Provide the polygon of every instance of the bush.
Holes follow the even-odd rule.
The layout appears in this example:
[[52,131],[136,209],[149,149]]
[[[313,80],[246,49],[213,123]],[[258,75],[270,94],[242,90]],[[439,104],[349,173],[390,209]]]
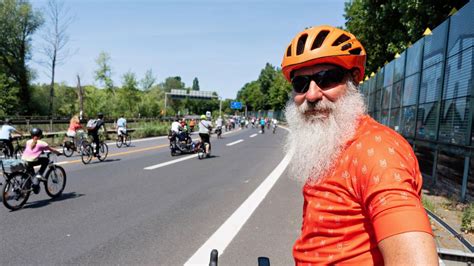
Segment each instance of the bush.
[[474,232],[474,227],[473,223],[474,217],[474,205],[472,202],[469,206],[464,209],[462,217],[461,230],[465,232],[472,233]]
[[158,122],[154,123],[148,123],[140,125],[138,129],[131,134],[135,138],[142,138],[147,137],[160,136],[167,135],[169,130],[170,126],[168,123]]

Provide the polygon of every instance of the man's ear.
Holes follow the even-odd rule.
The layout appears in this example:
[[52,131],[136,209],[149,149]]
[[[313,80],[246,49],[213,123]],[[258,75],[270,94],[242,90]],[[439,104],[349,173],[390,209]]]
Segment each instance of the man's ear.
[[357,84],[360,82],[359,78],[360,74],[360,70],[357,68],[353,68],[351,72],[352,79],[356,85]]

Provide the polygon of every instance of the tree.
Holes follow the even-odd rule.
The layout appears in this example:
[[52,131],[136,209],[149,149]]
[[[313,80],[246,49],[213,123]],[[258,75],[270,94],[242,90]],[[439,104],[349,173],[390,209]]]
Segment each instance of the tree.
[[198,78],[196,76],[193,81],[192,90],[194,91],[198,91],[200,90]]
[[270,106],[273,110],[283,110],[288,100],[292,89],[291,85],[285,78],[280,69],[276,75],[269,89],[269,93],[268,102]]
[[150,69],[148,70],[147,70],[144,77],[141,81],[141,86],[144,91],[148,90],[153,86],[156,81],[156,79],[151,69]]
[[51,83],[50,84],[50,90],[49,115],[53,115],[54,86],[55,78],[55,72],[56,66],[62,65],[67,57],[69,56],[69,50],[65,49],[69,41],[69,37],[67,33],[67,29],[74,19],[69,14],[69,10],[64,7],[64,2],[53,0],[49,0],[46,12],[46,24],[47,26],[42,36],[45,45],[42,48],[42,53],[46,56],[47,60],[44,64],[50,72]]
[[170,77],[166,78],[164,83],[162,83],[162,86],[165,91],[166,92],[170,92],[172,88],[173,89],[184,89],[185,87],[185,86],[184,82],[181,81],[181,77],[180,76],[176,76],[174,77]]
[[[8,95],[18,87],[19,106],[15,106],[16,111],[23,114],[30,114],[30,93],[29,84],[31,73],[27,66],[27,62],[31,59],[31,39],[34,32],[42,25],[43,21],[41,14],[37,11],[33,10],[31,4],[25,0],[4,0],[0,2],[0,71],[4,73],[8,81],[2,85],[7,86],[6,89]],[[7,110],[7,112],[11,112],[15,110]]]
[[115,94],[114,89],[113,82],[111,78],[112,73],[110,63],[110,59],[111,61],[110,55],[105,52],[102,51],[99,55],[99,56],[96,60],[97,66],[98,64],[98,68],[95,72],[95,80],[101,82],[105,87],[108,91],[110,91]]
[[138,88],[138,82],[135,74],[129,71],[123,75],[122,88],[118,92],[119,109],[117,111],[120,113],[126,113],[131,116],[137,115],[138,109],[138,103],[140,102],[140,98]]
[[423,0],[395,0],[383,1],[379,0],[375,1],[371,0],[355,0],[346,2],[345,7],[346,29],[358,38],[364,46],[368,54],[367,65],[367,73],[376,72],[377,68],[383,66],[385,61],[391,61],[396,53],[400,53],[409,47],[409,44],[415,42],[422,37],[422,34],[427,27],[433,29],[446,19],[452,8],[460,8],[469,1],[467,0],[439,1]]

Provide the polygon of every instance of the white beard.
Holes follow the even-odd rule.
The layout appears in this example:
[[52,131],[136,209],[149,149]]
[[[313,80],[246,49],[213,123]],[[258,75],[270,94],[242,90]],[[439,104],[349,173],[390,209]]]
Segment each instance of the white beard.
[[[345,94],[334,103],[326,99],[314,104],[309,103],[306,101],[298,107],[291,99],[286,106],[285,115],[289,126],[290,132],[287,137],[285,148],[286,152],[295,151],[289,166],[289,174],[296,180],[304,183],[309,179],[310,182],[316,181],[319,177],[324,177],[335,164],[344,147],[344,144],[354,136],[357,125],[357,120],[366,110],[362,95],[353,84],[350,80],[347,84],[347,89]],[[320,111],[322,110],[329,111],[328,117],[323,117],[316,115],[305,115],[304,112],[312,110]]]

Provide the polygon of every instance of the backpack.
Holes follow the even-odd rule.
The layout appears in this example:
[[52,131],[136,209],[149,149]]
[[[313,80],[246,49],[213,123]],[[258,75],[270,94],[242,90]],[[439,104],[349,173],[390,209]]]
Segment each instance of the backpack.
[[96,119],[92,119],[88,120],[86,127],[88,131],[95,130],[97,126],[98,120]]

